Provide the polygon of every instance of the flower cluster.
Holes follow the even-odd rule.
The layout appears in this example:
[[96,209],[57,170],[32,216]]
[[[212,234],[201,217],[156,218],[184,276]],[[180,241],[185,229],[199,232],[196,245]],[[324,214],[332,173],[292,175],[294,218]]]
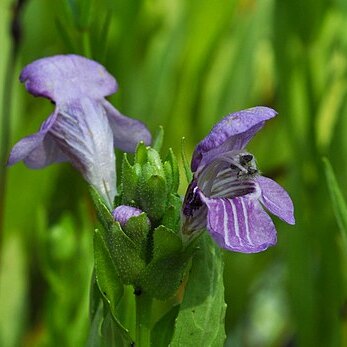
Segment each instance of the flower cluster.
[[[163,164],[157,151],[146,147],[151,141],[151,136],[145,125],[121,114],[104,98],[117,91],[117,83],[104,67],[94,61],[75,55],[60,55],[37,60],[25,67],[21,74],[20,79],[32,95],[49,98],[56,107],[38,132],[19,141],[13,148],[8,162],[9,166],[21,160],[30,168],[41,168],[56,162],[70,161],[82,174],[86,181],[94,187],[105,201],[109,210],[113,209],[113,202],[117,192],[114,146],[126,152],[134,152],[139,142],[143,142],[138,148],[134,167],[125,160],[121,199],[124,206],[117,207],[113,212],[114,219],[124,227],[130,218],[139,217],[143,210],[149,219],[144,224],[143,229],[150,227],[151,221],[156,225],[163,224],[175,233],[179,226],[178,218],[181,201],[177,194],[178,182],[178,168],[172,153]],[[289,224],[294,224],[293,204],[287,192],[273,180],[260,175],[254,155],[244,149],[252,137],[264,126],[265,122],[276,115],[275,111],[266,107],[256,107],[228,115],[212,129],[208,136],[199,143],[194,152],[191,164],[193,179],[187,190],[182,209],[183,219],[182,234],[190,235],[206,228],[220,247],[234,251],[248,253],[263,251],[276,243],[276,231],[273,222],[263,207]]]
[[277,113],[268,107],[256,107],[228,115],[212,129],[208,136],[199,143],[194,152],[191,166],[194,176],[188,188],[183,207],[184,222],[183,233],[189,234],[200,229],[207,228],[210,234],[220,247],[234,251],[246,253],[260,252],[275,244],[277,239],[275,227],[271,219],[263,209],[262,205],[278,217],[290,224],[294,224],[293,205],[289,196],[285,190],[271,179],[260,175],[253,155],[244,149],[251,139],[263,126],[266,120],[273,118]]

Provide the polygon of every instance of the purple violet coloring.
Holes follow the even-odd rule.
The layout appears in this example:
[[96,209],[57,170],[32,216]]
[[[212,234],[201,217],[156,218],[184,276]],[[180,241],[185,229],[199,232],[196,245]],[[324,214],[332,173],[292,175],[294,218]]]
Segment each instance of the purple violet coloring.
[[77,55],[58,55],[53,57],[43,58],[35,61],[24,68],[20,76],[20,81],[24,83],[28,92],[34,95],[50,99],[55,106],[53,113],[47,118],[38,132],[22,139],[13,147],[7,165],[12,165],[22,160],[29,168],[38,169],[56,162],[70,161],[75,168],[79,170],[87,182],[96,188],[111,208],[116,191],[116,179],[114,147],[130,152],[134,151],[138,142],[142,141],[146,144],[150,144],[151,136],[146,127],[139,121],[127,117],[119,113],[105,98],[118,90],[117,82],[99,63]]
[[[124,205],[120,205],[113,210],[112,214],[114,218],[114,220],[119,222],[122,227],[126,224],[131,217],[135,217],[140,215],[140,214],[144,212],[137,208],[130,206]],[[148,223],[150,223],[149,221],[148,219]]]
[[183,205],[183,214],[184,218],[183,233],[189,234],[195,231],[207,228],[212,237],[219,246],[228,250],[245,253],[254,253],[263,251],[277,243],[276,229],[271,219],[263,207],[289,224],[295,224],[293,203],[287,192],[278,184],[269,178],[260,175],[253,155],[245,150],[246,145],[251,139],[264,125],[266,121],[276,116],[276,111],[266,107],[256,107],[231,114],[220,121],[202,141],[196,147],[192,159],[191,168],[194,174],[193,179],[188,188]]

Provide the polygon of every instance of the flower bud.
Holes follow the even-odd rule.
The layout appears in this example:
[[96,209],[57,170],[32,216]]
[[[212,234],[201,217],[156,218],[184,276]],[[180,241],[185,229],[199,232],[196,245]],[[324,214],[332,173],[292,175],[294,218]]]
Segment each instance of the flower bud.
[[131,217],[139,216],[142,212],[140,209],[133,207],[124,205],[120,205],[120,206],[113,210],[112,214],[115,220],[119,222],[123,228]]

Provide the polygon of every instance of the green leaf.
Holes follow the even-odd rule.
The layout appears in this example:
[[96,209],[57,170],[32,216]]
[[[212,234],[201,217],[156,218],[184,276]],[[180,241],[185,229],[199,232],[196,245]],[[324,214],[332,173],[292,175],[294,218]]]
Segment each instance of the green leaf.
[[152,148],[148,148],[147,154],[148,160],[148,164],[149,162],[151,169],[152,167],[152,174],[161,176],[161,177],[165,178],[165,175],[163,165],[159,154],[156,150]]
[[175,320],[179,311],[179,305],[176,305],[167,312],[154,326],[151,331],[151,345],[158,347],[165,347],[169,346],[174,330],[174,326]]
[[141,258],[141,252],[139,248],[123,231],[119,223],[117,222],[113,224],[111,229],[110,238],[108,241],[109,248],[115,265],[118,273],[124,284],[136,284],[138,278],[145,266],[145,262],[143,258]]
[[178,189],[179,185],[179,172],[177,160],[171,148],[170,147],[169,152],[169,153],[167,157],[164,162],[164,170],[166,179],[168,183],[168,191],[174,193],[176,193]]
[[141,165],[145,164],[147,160],[147,148],[145,144],[141,141],[137,146],[135,154],[135,163],[137,163]]
[[103,304],[102,300],[100,300],[95,312],[95,313],[92,318],[91,325],[89,332],[88,341],[87,339],[86,347],[101,347],[102,345],[102,337],[100,333],[101,326],[103,322],[104,318],[103,313]]
[[[115,327],[124,340],[130,343],[132,340],[129,334],[129,332],[120,322],[117,315],[117,306],[123,295],[124,290],[123,285],[119,278],[118,272],[112,258],[108,248],[104,239],[99,231],[95,229],[94,238],[94,248],[95,270],[95,276],[98,287],[111,312]],[[98,318],[98,309],[93,320]]]
[[98,218],[105,230],[109,230],[112,225],[114,221],[113,217],[104,200],[93,186],[90,186],[89,188],[92,199],[93,202],[96,209],[97,214]]
[[177,232],[179,231],[180,223],[180,218],[182,203],[181,198],[176,194],[170,194],[168,200],[168,206],[162,218],[161,223],[161,224],[174,231]]
[[165,180],[163,177],[157,175],[153,175],[146,181],[142,181],[139,187],[139,200],[141,209],[146,212],[149,218],[156,221],[160,220],[164,213],[166,209],[167,201],[167,188]]
[[139,254],[142,259],[146,260],[147,256],[147,249],[148,247],[147,242],[147,238],[149,231],[150,227],[150,223],[148,218],[145,213],[141,213],[139,216],[135,216],[130,218],[129,219],[123,228],[123,229],[126,234],[134,243],[135,247],[139,250]]
[[164,135],[164,131],[163,126],[159,126],[158,132],[157,133],[152,143],[152,148],[156,150],[157,152],[161,152],[160,151],[162,147]]
[[182,242],[179,236],[171,230],[163,226],[160,226],[154,230],[153,237],[153,258],[142,273],[139,283],[142,289],[151,296],[162,300],[167,299],[175,293],[181,283],[189,263],[190,257],[189,253],[182,251]]
[[332,166],[327,158],[323,158],[323,162],[325,167],[325,172],[329,191],[331,200],[333,205],[334,212],[340,229],[345,240],[347,243],[347,206],[343,196],[337,182]]
[[181,155],[185,172],[186,178],[188,183],[190,183],[192,179],[192,173],[190,167],[190,166],[186,157],[186,155],[184,149],[185,139],[186,138],[182,137],[181,144]]
[[179,236],[171,230],[166,227],[161,225],[154,230],[153,237],[153,244],[154,242],[153,251],[153,260],[157,260],[165,257],[169,255],[174,254],[181,251],[182,247],[182,242]]
[[173,184],[173,180],[172,169],[171,164],[167,161],[165,161],[163,165],[167,186],[167,188],[168,192],[172,192]]
[[224,324],[224,319],[226,307],[224,300],[223,271],[223,261],[221,251],[206,233],[199,240],[200,249],[195,254],[193,258],[191,270],[189,275],[188,282],[176,321],[175,331],[170,346],[174,347],[183,346],[214,346],[218,347],[222,346],[225,339]]
[[123,294],[123,285],[120,281],[116,268],[108,248],[99,230],[96,229],[94,235],[94,250],[95,272],[96,280],[99,288],[103,296],[107,301],[110,305],[113,312]]
[[138,177],[138,172],[139,167],[136,168],[130,164],[127,158],[127,154],[125,153],[123,158],[122,167],[122,203],[126,205],[132,203],[135,199],[136,201],[137,191],[137,186],[139,175]]

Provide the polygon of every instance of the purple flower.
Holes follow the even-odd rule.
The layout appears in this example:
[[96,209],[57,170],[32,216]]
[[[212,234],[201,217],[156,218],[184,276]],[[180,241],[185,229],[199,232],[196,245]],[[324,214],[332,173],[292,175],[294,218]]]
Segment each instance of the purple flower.
[[151,135],[144,125],[139,121],[123,116],[104,98],[117,91],[117,81],[108,73],[104,67],[96,62],[77,55],[58,55],[37,60],[25,67],[20,76],[20,81],[25,83],[26,89],[35,96],[40,96],[50,99],[55,105],[54,111],[42,125],[38,132],[19,141],[13,148],[8,161],[9,166],[21,160],[29,167],[34,169],[41,168],[56,162],[70,161],[75,168],[79,170],[87,181],[96,188],[111,207],[116,191],[116,178],[114,146],[124,151],[134,151],[138,142],[143,141],[148,145],[151,141]]
[[212,129],[208,136],[199,143],[194,152],[191,166],[194,176],[192,181],[187,190],[183,207],[183,213],[185,220],[182,232],[187,233],[206,228],[220,247],[234,251],[246,253],[260,252],[275,244],[277,240],[275,226],[263,207],[289,224],[295,224],[293,204],[288,194],[282,187],[272,180],[259,174],[254,156],[245,150],[246,145],[251,139],[263,126],[266,120],[273,118],[277,113],[268,107],[256,107],[228,115]]

